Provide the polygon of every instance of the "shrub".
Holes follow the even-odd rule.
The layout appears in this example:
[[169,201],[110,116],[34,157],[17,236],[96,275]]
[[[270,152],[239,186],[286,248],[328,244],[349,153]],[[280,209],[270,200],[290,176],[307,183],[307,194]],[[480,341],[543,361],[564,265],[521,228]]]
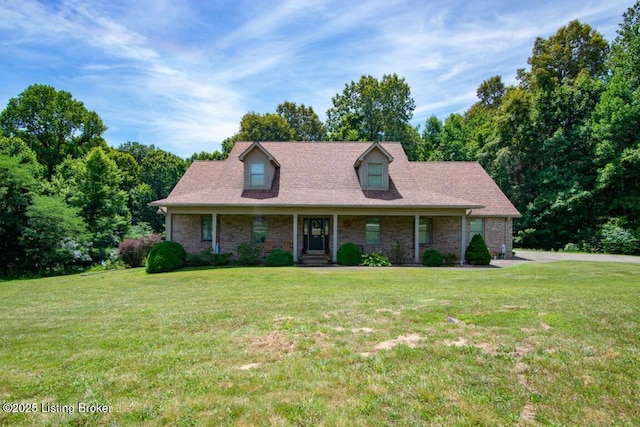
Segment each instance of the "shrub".
[[435,249],[428,249],[423,253],[422,262],[424,266],[433,267],[437,267],[442,266],[443,262],[443,258],[441,253]]
[[447,266],[455,266],[458,260],[457,254],[449,252],[442,255],[443,264]]
[[282,249],[275,249],[265,258],[264,265],[268,267],[290,266],[293,265],[293,255],[289,252]]
[[400,265],[404,263],[404,260],[407,255],[407,252],[403,246],[399,241],[396,241],[396,244],[392,247],[391,252],[391,261],[395,264]]
[[202,251],[200,254],[187,254],[186,265],[197,267],[200,266],[220,266],[228,264],[230,259],[233,254],[229,253],[215,254],[210,249]]
[[634,254],[640,252],[640,240],[634,235],[633,231],[624,227],[624,222],[617,218],[613,218],[599,228],[598,233],[602,249],[605,253],[624,254]]
[[240,265],[255,265],[260,263],[260,256],[262,252],[262,247],[256,244],[255,244],[245,242],[240,244],[237,248],[238,259],[237,262]]
[[146,273],[156,273],[172,271],[181,267],[184,265],[187,255],[186,251],[179,243],[170,241],[165,241],[157,244],[152,248],[149,254],[146,265]]
[[359,265],[361,261],[362,257],[360,250],[356,244],[348,242],[340,246],[337,253],[337,264],[345,266],[352,266]]
[[465,258],[468,263],[472,265],[489,265],[491,260],[491,256],[487,247],[481,235],[479,234],[475,234],[466,250]]
[[117,258],[118,258],[127,265],[131,267],[139,267],[143,266],[146,258],[149,254],[151,250],[156,244],[160,243],[161,239],[159,235],[153,234],[145,237],[128,239],[120,243],[116,251]]
[[363,266],[372,266],[376,267],[383,266],[390,266],[391,264],[388,257],[387,257],[381,253],[368,253],[361,256],[361,261]]

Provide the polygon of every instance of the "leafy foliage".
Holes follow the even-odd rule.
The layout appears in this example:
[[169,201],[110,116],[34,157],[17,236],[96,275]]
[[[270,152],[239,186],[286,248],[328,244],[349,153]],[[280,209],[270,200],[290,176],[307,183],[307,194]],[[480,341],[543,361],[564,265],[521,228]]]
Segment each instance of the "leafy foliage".
[[345,266],[355,266],[360,264],[362,260],[362,255],[360,250],[358,246],[350,242],[346,242],[339,247],[337,254],[337,264]]
[[457,264],[458,258],[454,253],[448,252],[450,253],[446,253],[442,254],[443,264],[444,265],[449,266],[453,266]]
[[187,254],[186,265],[197,267],[200,266],[222,266],[228,264],[233,254],[231,253],[226,253],[218,254],[214,253],[209,249],[203,251],[199,254]]
[[27,221],[20,237],[20,243],[25,252],[25,257],[22,263],[22,269],[36,271],[40,274],[58,273],[89,265],[91,261],[89,254],[90,242],[90,236],[82,219],[78,214],[78,210],[67,205],[60,196],[50,196],[34,195],[32,202],[25,212]]
[[262,246],[254,243],[242,242],[237,248],[237,263],[240,265],[255,265],[260,263],[260,257],[262,253]]
[[290,252],[280,249],[275,249],[271,251],[264,261],[264,265],[268,267],[290,266],[293,265],[293,256]]
[[395,244],[391,249],[391,260],[395,265],[399,265],[404,264],[405,258],[409,253],[398,239]]
[[116,253],[119,259],[120,259],[127,265],[131,267],[140,267],[145,265],[145,261],[151,250],[154,246],[161,242],[161,236],[153,234],[139,238],[131,238],[124,241],[119,244]]
[[157,244],[152,248],[148,256],[146,266],[146,273],[157,273],[173,271],[183,266],[186,260],[187,254],[184,248],[179,243],[171,241],[165,241]]
[[491,261],[491,256],[487,246],[484,240],[480,234],[475,234],[472,238],[466,250],[465,254],[465,258],[468,263],[472,265],[489,265]]
[[330,140],[377,141],[401,141],[410,159],[416,159],[413,135],[418,132],[409,124],[415,108],[415,102],[410,94],[410,88],[404,79],[394,74],[383,76],[380,81],[371,76],[362,76],[358,82],[352,82],[346,85],[342,93],[332,98],[333,106],[327,112],[327,127]]
[[375,267],[386,266],[390,266],[391,264],[388,257],[380,253],[369,253],[361,255],[361,264],[364,266],[371,266]]
[[598,233],[603,251],[607,253],[620,254],[635,254],[640,252],[640,240],[632,230],[625,228],[620,220],[613,219],[602,225]]
[[63,91],[58,91],[54,88],[46,85],[34,84],[26,89],[16,98],[11,98],[6,108],[0,115],[0,131],[6,136],[13,136],[18,137],[34,150],[40,163],[45,166],[47,178],[51,178],[57,165],[67,157],[78,158],[86,154],[92,147],[107,146],[101,136],[107,129],[100,118],[95,112],[87,110],[82,102],[75,100],[70,93]]
[[443,258],[441,252],[435,249],[428,249],[423,252],[422,262],[424,266],[433,267],[437,267],[442,266],[443,262]]
[[293,140],[300,141],[323,141],[326,137],[326,128],[314,111],[312,107],[305,107],[304,103],[299,106],[293,102],[287,101],[277,106],[276,111],[278,115],[285,119],[291,129],[293,136]]

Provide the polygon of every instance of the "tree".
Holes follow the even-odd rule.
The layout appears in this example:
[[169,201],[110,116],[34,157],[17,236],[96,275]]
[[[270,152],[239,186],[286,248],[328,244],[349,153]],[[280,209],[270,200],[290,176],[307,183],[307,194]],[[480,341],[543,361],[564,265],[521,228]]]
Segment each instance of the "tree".
[[26,210],[26,223],[19,240],[21,246],[26,254],[20,265],[25,270],[35,271],[40,274],[63,271],[73,267],[88,265],[91,261],[89,254],[88,245],[90,238],[85,225],[77,210],[67,205],[61,196],[51,196],[35,195],[30,206]]
[[223,141],[222,146],[223,151],[222,156],[227,158],[236,141],[291,141],[295,139],[295,132],[284,117],[278,114],[268,113],[263,115],[253,112],[249,112],[242,117],[239,132]]
[[411,98],[409,85],[395,74],[393,75],[384,75],[380,82],[372,76],[362,76],[358,82],[352,82],[346,85],[342,93],[337,95],[332,98],[333,107],[327,111],[327,127],[330,140],[399,141],[407,145],[407,126],[412,117],[416,102]]
[[544,87],[550,84],[563,84],[575,79],[581,74],[594,78],[603,76],[606,70],[605,62],[608,51],[608,44],[601,34],[594,30],[587,24],[582,24],[578,20],[574,20],[564,27],[560,28],[556,34],[547,39],[538,37],[535,41],[532,56],[527,60],[532,69],[529,77],[534,85],[538,87]]
[[312,107],[305,107],[304,103],[299,106],[292,102],[286,101],[276,108],[276,113],[286,120],[293,132],[293,139],[299,141],[323,141],[326,137],[326,129],[314,111]]
[[57,91],[51,86],[35,84],[29,87],[16,98],[10,99],[6,109],[0,113],[0,130],[5,136],[21,138],[36,154],[38,161],[45,167],[47,179],[51,179],[54,173],[55,167],[68,156],[75,158],[81,157],[94,147],[99,146],[107,147],[102,135],[107,129],[100,118],[95,112],[87,110],[82,102],[75,100],[70,93],[63,91]]
[[8,156],[0,152],[0,271],[4,273],[18,266],[24,257],[24,248],[19,244],[20,237],[26,225],[26,211],[32,202],[34,191],[37,191],[38,184],[34,176],[34,168],[22,162],[20,158]]
[[439,155],[438,151],[442,141],[443,124],[434,114],[427,119],[425,124],[425,128],[422,134],[422,151],[420,156],[420,160],[437,160]]
[[157,208],[146,206],[146,203],[156,200],[166,198],[186,171],[187,167],[187,163],[181,158],[175,155],[159,149],[155,149],[147,154],[142,162],[140,172],[140,180],[142,184],[146,184],[148,188],[144,185],[137,186],[131,193],[132,199],[132,206],[136,206],[137,214],[136,223],[141,221],[148,222],[156,232],[160,232],[163,226],[164,220],[162,216],[157,214]]
[[477,95],[483,105],[487,107],[496,108],[498,107],[506,91],[505,85],[502,81],[501,76],[497,75],[485,81],[481,84],[477,90]]
[[115,248],[119,242],[124,236],[130,223],[130,215],[126,205],[127,195],[124,191],[120,189],[121,177],[115,162],[109,158],[101,148],[96,147],[88,153],[79,165],[78,174],[75,178],[74,189],[75,195],[71,200],[72,205],[78,208],[92,236],[93,245],[92,250],[92,258],[97,261],[108,257],[109,250]]
[[601,220],[605,221],[611,218],[618,218],[636,229],[640,228],[640,142],[640,65],[638,65],[640,56],[640,2],[636,2],[623,16],[623,20],[618,31],[618,35],[611,48],[610,65],[613,74],[595,109],[590,135],[595,143],[595,167],[597,171],[596,187],[598,200],[602,202]]

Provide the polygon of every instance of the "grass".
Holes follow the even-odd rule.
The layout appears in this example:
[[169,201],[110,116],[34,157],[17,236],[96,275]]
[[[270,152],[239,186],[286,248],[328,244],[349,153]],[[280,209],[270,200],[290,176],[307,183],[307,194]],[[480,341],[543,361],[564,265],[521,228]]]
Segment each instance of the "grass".
[[[141,269],[0,283],[0,402],[36,404],[37,413],[0,412],[0,425],[358,425],[640,425],[640,331],[638,320],[640,301],[640,266],[608,263],[521,264],[507,269],[369,269],[235,268],[185,271],[149,276]],[[78,403],[108,405],[109,413],[78,413]],[[74,413],[41,411],[56,404],[74,407]]]

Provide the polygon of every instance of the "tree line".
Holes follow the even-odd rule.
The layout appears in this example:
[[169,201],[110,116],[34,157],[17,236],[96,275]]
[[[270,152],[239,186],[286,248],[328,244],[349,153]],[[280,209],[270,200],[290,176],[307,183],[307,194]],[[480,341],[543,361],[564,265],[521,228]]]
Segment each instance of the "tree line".
[[517,70],[517,84],[506,86],[499,75],[488,78],[477,87],[478,101],[463,113],[452,113],[443,121],[432,115],[422,126],[411,126],[415,104],[407,81],[393,73],[378,79],[368,75],[345,85],[343,91],[334,96],[324,124],[311,107],[286,101],[276,107],[275,113],[248,113],[243,116],[237,133],[224,140],[220,151],[195,153],[186,160],[156,147],[130,141],[112,149],[103,138],[106,127],[100,117],[67,92],[36,83],[11,100],[0,114],[0,274],[23,271],[42,274],[80,268],[109,258],[122,239],[162,232],[165,218],[147,203],[166,197],[192,161],[226,159],[236,140],[400,141],[411,161],[479,161],[523,215],[515,224],[515,245],[534,248],[639,253],[640,245],[640,1],[623,14],[616,39],[610,43],[589,25],[574,20],[548,38],[537,38],[525,68]]

